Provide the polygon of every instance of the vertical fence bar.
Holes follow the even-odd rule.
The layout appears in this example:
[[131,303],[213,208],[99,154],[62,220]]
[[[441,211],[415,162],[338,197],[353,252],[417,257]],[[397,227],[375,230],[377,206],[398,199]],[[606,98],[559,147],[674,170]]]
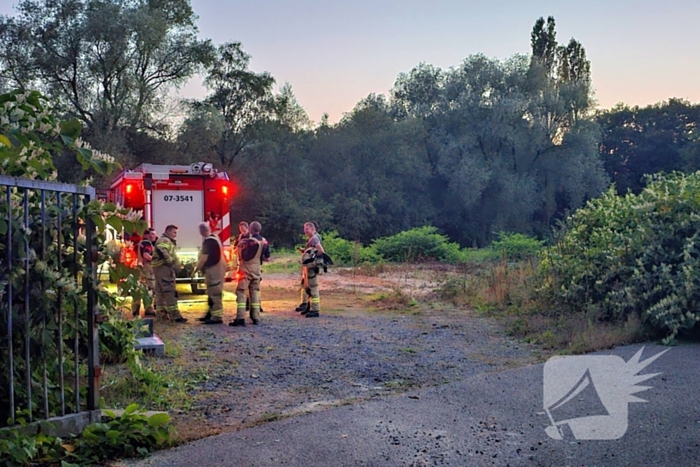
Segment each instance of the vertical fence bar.
[[[80,412],[80,369],[79,365],[80,361],[79,342],[80,317],[79,312],[79,303],[77,298],[74,298],[74,319],[75,323],[74,346],[74,367],[75,377],[74,379],[75,413]],[[72,201],[73,249],[73,272],[74,284],[78,287],[78,240],[79,230],[77,214],[78,206],[78,195],[73,192]]]
[[8,286],[7,337],[9,361],[9,376],[8,374],[9,388],[10,416],[11,424],[15,425],[14,376],[13,336],[13,288],[12,281],[13,251],[12,244],[13,224],[11,187],[7,185],[6,198],[8,209],[7,220],[8,224],[6,253],[8,269]]
[[[99,381],[101,370],[99,364],[99,340],[97,323],[95,321],[96,316],[95,301],[95,292],[94,287],[96,283],[95,265],[92,255],[92,240],[95,227],[91,219],[87,218],[85,230],[86,246],[85,257],[86,269],[85,280],[87,296],[88,354],[88,387],[87,410],[96,410],[99,405]],[[88,197],[85,201],[89,201]]]
[[[25,371],[27,398],[28,418],[30,422],[33,420],[32,394],[32,386],[31,388],[32,379],[30,354],[31,350],[31,343],[30,320],[29,292],[30,280],[29,268],[30,264],[29,259],[29,238],[24,238],[25,250],[25,257],[24,261],[25,275],[24,293],[25,319]],[[28,230],[29,224],[29,210],[28,189],[24,188],[23,193],[24,215],[23,220],[24,228]]]
[[[46,208],[46,192],[42,188],[40,201],[41,205],[41,261],[46,265]],[[50,416],[48,388],[48,381],[47,370],[46,351],[42,347],[43,388],[44,412],[44,418],[49,418]],[[48,302],[44,298],[43,305],[43,311],[42,330],[41,341],[44,342],[44,338],[46,335],[47,323],[49,312]],[[42,274],[42,290],[46,290],[45,282],[46,282],[44,277]]]
[[[63,349],[64,344],[63,331],[63,323],[62,292],[60,286],[57,290],[58,335],[58,355],[59,377],[61,412],[62,417],[66,415],[65,396],[65,387]],[[60,192],[57,192],[57,204],[58,208],[57,219],[57,263],[60,275],[61,274],[63,263],[63,244],[62,225],[63,221],[62,214],[62,197]]]

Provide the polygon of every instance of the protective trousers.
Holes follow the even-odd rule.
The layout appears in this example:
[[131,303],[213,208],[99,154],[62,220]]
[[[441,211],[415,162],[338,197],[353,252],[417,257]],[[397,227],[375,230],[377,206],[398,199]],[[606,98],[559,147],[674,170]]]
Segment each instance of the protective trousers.
[[307,287],[306,282],[307,284],[306,275],[306,268],[302,268],[302,276],[300,284],[300,303],[304,303],[308,302],[310,297],[307,293]]
[[176,288],[176,276],[173,268],[166,265],[162,265],[154,267],[155,280],[156,300],[157,311],[166,316],[171,320],[182,318],[178,308],[178,302]]
[[[146,316],[155,314],[154,307],[154,295],[156,286],[156,282],[154,273],[152,268],[146,268],[144,265],[144,269],[142,279],[144,281],[149,293],[151,297],[151,304],[146,308],[145,312]],[[138,316],[140,312],[141,304],[142,300],[139,298],[132,298],[132,316]]]
[[236,320],[244,320],[246,308],[246,291],[248,291],[250,302],[250,316],[254,323],[258,322],[260,314],[260,283],[262,275],[260,260],[263,250],[263,242],[258,242],[258,248],[253,258],[248,261],[242,261],[239,265],[237,275],[239,279],[236,290],[237,304],[237,313]]
[[223,320],[223,302],[224,280],[224,271],[218,263],[216,266],[205,269],[205,282],[207,287],[208,303],[209,303],[211,319],[216,320]]
[[260,277],[252,277],[247,274],[239,280],[236,290],[237,304],[237,312],[236,319],[245,319],[246,303],[246,292],[248,292],[250,299],[250,318],[253,320],[258,320],[260,315]]
[[310,292],[310,311],[320,311],[320,297],[318,279],[318,275],[312,270],[308,270],[308,292]]

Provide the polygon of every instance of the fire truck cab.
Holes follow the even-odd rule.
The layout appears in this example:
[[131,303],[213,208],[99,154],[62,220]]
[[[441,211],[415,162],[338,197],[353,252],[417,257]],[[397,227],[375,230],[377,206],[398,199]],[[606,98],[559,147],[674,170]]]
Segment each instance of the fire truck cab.
[[[188,165],[165,165],[143,164],[131,170],[124,170],[114,180],[109,191],[110,201],[135,210],[142,210],[143,217],[151,228],[155,229],[160,236],[168,225],[178,225],[177,254],[185,269],[178,276],[177,281],[191,284],[193,293],[204,292],[200,286],[204,281],[203,277],[191,277],[203,239],[199,232],[198,225],[203,222],[209,222],[212,229],[219,237],[224,247],[224,255],[227,262],[232,262],[230,241],[231,233],[229,203],[233,187],[226,172],[217,170],[209,163],[199,162]],[[126,249],[122,257],[124,262],[130,265],[135,263],[136,257],[134,250]],[[227,280],[232,279],[230,270],[227,274]],[[125,240],[131,234],[124,231]]]

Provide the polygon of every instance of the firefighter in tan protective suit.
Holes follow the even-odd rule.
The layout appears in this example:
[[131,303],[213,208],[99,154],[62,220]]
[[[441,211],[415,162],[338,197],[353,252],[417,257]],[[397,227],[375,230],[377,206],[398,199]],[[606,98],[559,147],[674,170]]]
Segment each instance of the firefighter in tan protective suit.
[[226,262],[223,256],[223,247],[218,235],[212,233],[211,228],[209,223],[205,222],[199,225],[199,229],[200,233],[204,239],[202,247],[200,251],[199,260],[194,272],[200,270],[204,272],[207,290],[209,310],[206,315],[198,320],[206,324],[223,324],[223,300],[224,282],[226,270]]
[[320,235],[316,232],[316,228],[315,224],[311,222],[304,223],[304,233],[308,238],[307,244],[302,256],[302,288],[306,295],[307,299],[306,308],[298,307],[296,311],[299,311],[308,318],[319,317],[320,307],[320,296],[318,284],[318,276],[320,272],[319,266],[323,264],[323,258],[325,253],[321,243]]
[[239,261],[236,275],[238,282],[236,290],[237,312],[236,318],[228,325],[233,326],[245,326],[246,296],[248,290],[250,301],[250,316],[254,325],[259,324],[260,314],[260,295],[261,265],[262,261],[268,261],[270,256],[268,243],[260,234],[262,228],[260,222],[251,222],[249,235],[241,239],[238,245],[237,257]]
[[184,323],[188,321],[180,313],[178,307],[178,301],[176,287],[176,275],[182,268],[176,254],[176,240],[178,227],[174,225],[168,225],[160,238],[156,241],[155,253],[151,264],[153,268],[155,277],[156,301],[157,312],[166,316],[171,320],[177,323]]

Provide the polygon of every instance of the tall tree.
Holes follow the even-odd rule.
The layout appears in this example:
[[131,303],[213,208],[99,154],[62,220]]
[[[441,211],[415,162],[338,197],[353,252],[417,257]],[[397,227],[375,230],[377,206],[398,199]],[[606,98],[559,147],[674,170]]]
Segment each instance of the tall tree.
[[[432,72],[427,76],[441,76],[441,80],[426,80],[424,65],[400,78],[393,96],[400,109],[417,109],[412,115],[421,119],[426,127],[426,154],[431,168],[432,180],[427,183],[433,205],[437,210],[434,223],[462,242],[484,245],[495,231],[506,230],[534,233],[546,232],[551,221],[566,209],[580,206],[587,198],[598,195],[608,184],[596,150],[597,127],[587,118],[571,116],[569,97],[553,77],[533,72],[532,59],[517,56],[502,63],[479,55],[466,58],[461,66],[448,71]],[[427,89],[431,92],[405,92]],[[588,88],[582,86],[578,92],[585,92]],[[413,75],[418,82],[410,82]]]
[[15,17],[0,17],[0,75],[16,87],[44,89],[66,115],[78,117],[87,127],[88,134],[106,135],[121,128],[153,129],[151,118],[161,103],[161,99],[172,87],[182,84],[211,58],[210,42],[197,40],[196,17],[188,0],[22,0],[17,7],[18,13]]
[[542,16],[536,21],[531,34],[531,41],[532,57],[533,61],[538,61],[547,73],[551,74],[555,69],[559,52],[558,47],[555,28],[556,24],[554,17],[548,16],[546,23]]
[[[221,131],[216,135],[213,148],[221,165],[225,167],[231,167],[234,161],[252,141],[256,126],[271,115],[276,104],[272,94],[272,88],[275,82],[274,78],[267,72],[257,73],[249,70],[250,55],[244,52],[240,42],[224,43],[218,47],[215,58],[208,70],[205,80],[205,86],[212,91],[203,101],[191,101],[190,106],[197,112],[214,112],[219,114],[222,121]],[[191,126],[191,122],[186,122],[186,126]]]
[[618,192],[622,194],[629,190],[638,194],[645,186],[644,175],[663,171],[668,172],[675,170],[689,172],[700,169],[700,161],[697,157],[697,130],[700,125],[700,105],[693,105],[683,99],[672,99],[668,101],[644,107],[619,105],[609,110],[601,112],[597,117],[602,129],[602,136],[599,149],[607,170],[616,185]]

